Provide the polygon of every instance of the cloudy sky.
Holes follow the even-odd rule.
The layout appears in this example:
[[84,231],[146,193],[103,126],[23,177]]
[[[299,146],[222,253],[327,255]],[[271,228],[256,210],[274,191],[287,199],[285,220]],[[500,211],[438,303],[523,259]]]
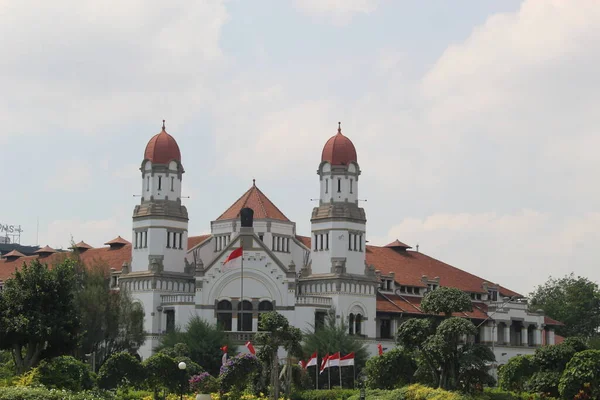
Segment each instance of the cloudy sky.
[[182,149],[186,203],[190,216],[190,234],[207,233],[213,220],[251,186],[252,179],[297,225],[299,234],[310,234],[311,198],[318,196],[317,168],[323,143],[336,132],[338,120],[356,146],[361,167],[360,194],[368,216],[368,241],[382,245],[397,238],[451,264],[525,293],[551,276],[560,276],[572,272],[600,281],[600,190],[597,182],[600,169],[600,112],[600,2],[555,0],[431,2],[364,0],[151,1],[1,0],[0,5],[0,143],[3,181],[0,223],[23,225],[22,243],[67,247],[71,238],[98,246],[118,235],[129,238],[132,211],[141,188],[139,168],[147,141],[160,130],[162,118]]

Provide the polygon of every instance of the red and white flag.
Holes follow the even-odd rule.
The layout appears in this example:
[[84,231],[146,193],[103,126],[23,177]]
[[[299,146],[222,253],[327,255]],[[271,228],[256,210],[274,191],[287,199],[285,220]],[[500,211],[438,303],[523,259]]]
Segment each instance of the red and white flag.
[[336,352],[338,353],[335,353],[328,358],[328,367],[331,367],[340,366],[340,352]]
[[329,354],[326,354],[324,358],[322,360],[320,368],[320,372],[318,373],[323,373],[323,372],[328,366],[328,364]]
[[240,247],[233,250],[224,262],[222,268],[228,268],[226,269],[232,268],[241,267],[241,265],[243,254],[243,247]]
[[255,349],[251,342],[249,340],[245,345],[251,354],[255,355],[256,353]]
[[222,359],[222,364],[224,365],[226,363],[227,357],[228,346],[226,345],[220,348],[223,352]]
[[353,366],[354,364],[355,353],[353,351],[345,356],[341,357],[339,360],[339,365],[340,367],[347,366]]
[[306,362],[302,360],[301,361],[300,359],[298,363],[299,365],[302,369],[306,369]]
[[311,356],[309,360],[306,364],[305,368],[312,366],[317,366],[317,352],[314,352]]
[[380,357],[381,356],[383,355],[383,349],[381,344],[379,344],[377,345],[378,349],[378,353]]

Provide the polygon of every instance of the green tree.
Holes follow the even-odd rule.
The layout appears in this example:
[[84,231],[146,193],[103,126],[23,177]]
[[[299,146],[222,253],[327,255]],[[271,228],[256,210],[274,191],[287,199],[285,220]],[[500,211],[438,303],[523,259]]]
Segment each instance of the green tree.
[[188,322],[184,332],[178,327],[173,331],[161,337],[161,341],[156,350],[158,351],[169,348],[173,348],[178,344],[184,344],[189,351],[188,355],[191,360],[198,364],[205,370],[215,377],[218,374],[222,363],[222,354],[221,347],[228,346],[230,354],[235,352],[236,350],[226,333],[215,325],[209,323],[198,316],[194,316]]
[[94,375],[90,370],[89,366],[71,356],[61,356],[50,359],[42,360],[35,375],[35,380],[40,383],[49,388],[64,389],[76,392],[91,389],[94,385]]
[[530,295],[529,303],[531,311],[543,310],[546,315],[565,324],[556,328],[558,334],[566,337],[579,336],[590,338],[597,335],[600,328],[600,290],[597,284],[583,277],[571,275],[558,279],[550,277],[546,283],[537,287]]
[[0,295],[0,347],[11,350],[18,373],[23,373],[37,364],[46,346],[72,350],[77,343],[79,327],[80,325],[77,311],[75,294],[75,263],[68,259],[56,265],[52,269],[36,260],[16,271],[11,279],[6,280],[4,289]]
[[600,382],[600,350],[585,350],[574,355],[567,365],[565,370],[562,375],[559,385],[559,390],[563,399],[574,399],[577,394],[581,392],[586,393],[588,397],[581,396],[580,398],[596,399],[600,398],[600,385],[597,383]]
[[126,352],[119,352],[111,355],[101,367],[98,376],[98,387],[105,389],[114,389],[120,386],[127,385],[131,385],[136,388],[142,383],[145,377],[143,366],[137,358]]
[[176,360],[163,353],[159,352],[148,358],[142,363],[148,387],[154,391],[156,399],[159,390],[176,391],[180,386],[185,378],[183,371],[179,370]]
[[465,293],[458,289],[449,287],[440,287],[432,291],[429,291],[424,297],[421,303],[421,308],[425,314],[434,314],[432,315],[442,314],[447,318],[452,316],[453,313],[457,312],[472,311],[473,309],[470,297]]
[[[280,386],[278,350],[281,346],[286,350],[288,370],[291,374],[291,359],[292,353],[301,354],[301,349],[300,344],[302,337],[300,330],[290,325],[288,320],[282,315],[274,311],[262,314],[259,323],[259,330],[254,339],[257,344],[261,346],[261,350],[268,355],[267,360],[270,360],[271,379],[272,394],[274,399],[279,399]],[[289,380],[285,379],[288,383],[285,388],[289,390]]]
[[371,357],[366,363],[365,369],[367,377],[367,386],[372,389],[393,389],[401,387],[412,382],[413,376],[418,367],[412,354],[403,348],[396,347],[380,356]]
[[[364,366],[368,357],[368,353],[366,345],[358,336],[350,335],[348,325],[342,316],[337,322],[336,312],[332,309],[327,313],[323,326],[317,327],[314,325],[310,325],[311,329],[303,332],[303,347],[305,355],[309,355],[316,351],[320,358],[327,354],[333,354],[340,351],[341,356],[354,352],[356,373],[358,374]],[[354,380],[352,374],[351,368],[344,368],[342,371],[342,379],[344,382],[344,387],[351,387]],[[332,387],[339,383],[339,374],[331,374]]]

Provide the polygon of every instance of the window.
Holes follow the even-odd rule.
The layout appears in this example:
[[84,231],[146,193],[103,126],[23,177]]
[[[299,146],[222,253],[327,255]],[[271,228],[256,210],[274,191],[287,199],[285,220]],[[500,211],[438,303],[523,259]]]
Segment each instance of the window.
[[340,193],[341,191],[341,178],[338,178],[337,182],[338,184],[337,192]]
[[225,331],[232,331],[232,303],[226,300],[220,300],[217,305],[217,325]]
[[171,232],[167,231],[167,248],[168,248],[172,247],[170,245]]
[[179,233],[179,248],[180,250],[184,248],[182,246],[183,238],[183,233]]
[[166,332],[169,333],[174,331],[175,327],[175,311],[173,310],[167,310],[166,312],[165,310],[166,318]]
[[317,251],[318,249],[318,244],[317,240],[318,236],[317,234],[314,234],[313,245],[313,250]]
[[171,185],[170,190],[173,191],[174,191],[174,177],[171,177]]
[[354,180],[350,179],[350,193],[353,193],[353,181]]
[[237,325],[238,331],[252,331],[252,302],[245,300],[242,302],[238,303],[238,321]]
[[488,292],[490,302],[491,301],[498,301],[498,292],[495,290],[489,290]]
[[349,233],[348,236],[349,241],[348,244],[348,250],[352,250],[352,244],[353,240],[352,239],[353,234],[351,233]]
[[314,327],[315,325],[315,331],[317,331],[323,328],[325,324],[325,319],[326,313],[322,311],[316,311],[315,314],[315,322]]
[[361,335],[362,319],[362,318],[361,314],[357,314],[355,317],[355,334],[357,335]]
[[172,234],[173,238],[173,246],[172,246],[175,250],[177,247],[177,233],[173,232]]
[[144,234],[144,242],[143,247],[146,248],[147,248],[147,238],[148,232],[147,230],[143,232]]
[[148,176],[147,179],[147,189],[145,190],[149,191],[150,181],[150,176]]
[[325,235],[325,241],[326,239],[325,248],[328,249],[329,249],[329,233],[328,231]]
[[134,248],[138,248],[138,232],[135,232]]
[[358,235],[353,235],[354,237],[353,250],[357,250],[358,247],[357,244]]
[[160,192],[162,185],[162,178],[160,175],[158,178],[158,189]]
[[362,247],[363,241],[363,235],[361,235],[363,234],[359,235],[359,251],[362,252],[363,250],[363,245]]
[[380,322],[380,337],[383,339],[391,339],[391,320],[387,319],[382,319]]
[[319,234],[319,250],[323,250],[323,234]]
[[349,335],[353,335],[354,333],[354,331],[355,317],[353,313],[350,313],[349,316],[348,321],[349,331]]
[[327,195],[328,191],[328,179],[326,179],[325,182],[325,192]]
[[263,242],[264,236],[263,234],[259,234],[259,238],[261,242]]

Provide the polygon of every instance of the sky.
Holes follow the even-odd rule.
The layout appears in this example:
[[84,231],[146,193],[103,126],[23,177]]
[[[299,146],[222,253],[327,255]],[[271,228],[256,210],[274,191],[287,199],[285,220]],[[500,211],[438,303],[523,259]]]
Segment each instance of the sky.
[[142,186],[140,169],[145,145],[166,120],[167,131],[178,140],[185,169],[183,196],[190,215],[189,235],[208,234],[211,222],[250,187],[253,181],[297,226],[298,234],[310,235],[310,214],[319,190],[317,170],[323,145],[341,122],[343,132],[355,143],[362,172],[358,194],[367,213],[367,241],[378,246],[398,239],[431,256],[522,293],[528,293],[550,276],[559,277],[572,273],[600,281],[600,206],[599,172],[600,80],[600,3],[594,0],[564,1],[559,0],[428,2],[389,0],[345,0],[173,1],[137,0],[75,1],[1,0],[0,5],[0,124],[0,150],[3,155],[0,224],[22,225],[21,243],[67,248],[71,239],[99,246],[119,235],[130,239],[132,213]]

